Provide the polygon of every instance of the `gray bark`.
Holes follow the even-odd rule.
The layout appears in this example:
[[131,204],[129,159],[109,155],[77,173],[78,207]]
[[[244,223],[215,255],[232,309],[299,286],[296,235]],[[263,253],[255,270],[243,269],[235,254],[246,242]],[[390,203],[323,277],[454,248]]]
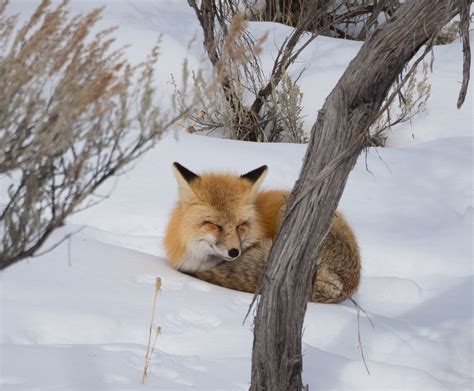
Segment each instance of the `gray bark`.
[[328,231],[349,174],[368,139],[368,129],[397,76],[422,45],[433,40],[442,27],[457,14],[464,1],[430,0],[407,1],[397,12],[392,19],[374,32],[364,44],[326,100],[312,129],[312,135],[300,175],[292,193],[282,227],[272,248],[264,277],[262,281],[260,298],[255,319],[251,390],[302,390],[302,352],[301,347],[303,319],[316,270],[316,261],[320,245]]

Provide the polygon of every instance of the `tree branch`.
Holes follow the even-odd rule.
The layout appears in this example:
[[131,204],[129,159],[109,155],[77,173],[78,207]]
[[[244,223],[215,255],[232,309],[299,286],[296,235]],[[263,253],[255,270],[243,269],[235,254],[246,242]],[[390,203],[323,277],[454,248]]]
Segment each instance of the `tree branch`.
[[380,27],[371,34],[326,100],[314,126],[301,172],[293,190],[282,227],[271,250],[262,283],[262,292],[255,319],[251,391],[270,390],[274,391],[303,390],[301,341],[303,321],[307,303],[316,272],[316,262],[320,246],[328,231],[349,174],[364,146],[369,127],[377,114],[393,83],[421,46],[432,37],[459,12],[458,2],[442,0],[419,0],[405,2],[397,11],[391,20]]
[[459,5],[461,12],[460,11],[461,16],[460,29],[463,45],[463,80],[457,103],[457,108],[460,109],[464,103],[468,88],[470,77],[471,52],[470,47],[470,37],[469,32],[470,18],[469,14],[471,1],[469,0],[459,0]]

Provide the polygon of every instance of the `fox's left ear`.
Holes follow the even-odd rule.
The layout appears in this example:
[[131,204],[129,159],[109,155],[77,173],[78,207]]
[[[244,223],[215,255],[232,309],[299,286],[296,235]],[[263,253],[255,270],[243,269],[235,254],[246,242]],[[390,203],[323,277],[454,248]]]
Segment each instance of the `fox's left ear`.
[[199,176],[180,164],[174,161],[173,166],[173,171],[178,182],[180,199],[188,202],[192,201],[196,196],[191,186],[192,183],[199,180]]
[[268,166],[264,165],[260,167],[245,174],[241,175],[241,178],[251,182],[252,184],[251,193],[252,197],[256,196],[256,194],[268,171]]

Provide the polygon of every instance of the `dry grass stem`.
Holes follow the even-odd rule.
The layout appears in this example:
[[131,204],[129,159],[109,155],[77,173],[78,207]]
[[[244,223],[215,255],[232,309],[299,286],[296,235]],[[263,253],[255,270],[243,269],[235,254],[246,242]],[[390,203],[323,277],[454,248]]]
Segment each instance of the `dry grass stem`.
[[144,384],[148,375],[148,371],[154,351],[156,342],[158,338],[161,333],[161,327],[157,326],[152,341],[153,330],[153,326],[155,319],[156,305],[158,294],[161,289],[161,280],[158,276],[155,281],[154,291],[154,295],[151,318],[149,326],[149,333],[146,353],[144,366],[141,383]]

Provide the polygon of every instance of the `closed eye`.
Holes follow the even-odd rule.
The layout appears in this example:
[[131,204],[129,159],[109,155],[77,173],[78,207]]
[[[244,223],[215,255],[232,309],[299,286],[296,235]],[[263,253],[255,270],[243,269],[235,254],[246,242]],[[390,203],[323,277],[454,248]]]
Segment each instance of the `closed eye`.
[[217,229],[221,230],[223,228],[217,224],[214,223],[210,221],[205,221],[200,224],[200,227],[203,227],[208,226],[210,228]]
[[242,222],[244,223],[240,223],[237,227],[237,231],[241,236],[246,234],[248,232],[249,228],[249,226],[248,222]]

